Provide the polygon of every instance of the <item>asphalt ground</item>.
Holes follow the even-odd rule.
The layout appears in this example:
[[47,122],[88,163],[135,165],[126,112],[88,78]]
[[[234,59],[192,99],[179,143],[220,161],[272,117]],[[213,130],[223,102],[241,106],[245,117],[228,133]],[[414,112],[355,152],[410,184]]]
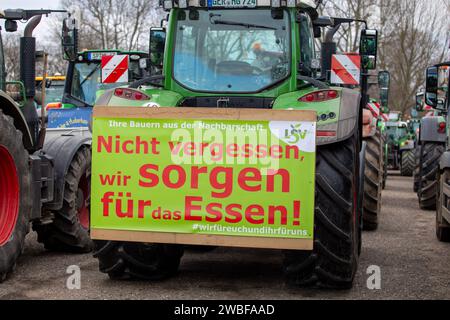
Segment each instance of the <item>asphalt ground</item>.
[[[389,178],[386,189],[383,194],[383,204],[379,231],[363,234],[363,249],[358,270],[353,289],[348,291],[335,291],[304,289],[293,289],[286,286],[281,270],[282,255],[276,251],[220,248],[208,253],[187,252],[183,258],[179,275],[169,280],[158,282],[145,282],[139,281],[123,282],[109,280],[108,276],[98,271],[98,262],[90,255],[71,255],[47,252],[36,240],[36,235],[32,233],[28,236],[25,251],[19,262],[16,270],[5,283],[0,284],[0,299],[236,299],[240,300],[255,299],[281,299],[294,300],[319,299],[450,299],[450,244],[439,243],[435,235],[435,212],[419,210],[417,198],[412,189],[413,183],[411,178],[400,177],[394,173]],[[81,289],[68,289],[67,282],[69,277],[68,268],[75,265],[81,269]],[[373,270],[379,270],[379,289],[367,284],[373,284]]]

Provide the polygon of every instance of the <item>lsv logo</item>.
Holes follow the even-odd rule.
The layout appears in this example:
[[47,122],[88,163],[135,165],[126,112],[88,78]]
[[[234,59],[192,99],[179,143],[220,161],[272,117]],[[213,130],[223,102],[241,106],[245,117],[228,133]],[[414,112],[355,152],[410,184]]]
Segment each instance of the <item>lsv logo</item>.
[[291,128],[285,130],[285,138],[289,144],[297,144],[300,140],[304,140],[309,132],[306,130],[301,130],[302,124],[298,124],[296,125],[291,125]]

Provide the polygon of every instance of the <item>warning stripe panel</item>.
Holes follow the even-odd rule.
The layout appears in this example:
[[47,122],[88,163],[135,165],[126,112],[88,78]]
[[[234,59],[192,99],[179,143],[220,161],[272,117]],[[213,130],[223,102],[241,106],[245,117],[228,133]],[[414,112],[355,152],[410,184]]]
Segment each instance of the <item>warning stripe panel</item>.
[[106,56],[102,57],[102,83],[109,83],[128,82],[128,71],[129,61],[127,55],[118,55],[114,56]]
[[332,60],[332,68],[331,72],[332,82],[337,84],[354,85],[359,85],[360,80],[360,76],[361,60],[359,55],[343,55],[333,55]]

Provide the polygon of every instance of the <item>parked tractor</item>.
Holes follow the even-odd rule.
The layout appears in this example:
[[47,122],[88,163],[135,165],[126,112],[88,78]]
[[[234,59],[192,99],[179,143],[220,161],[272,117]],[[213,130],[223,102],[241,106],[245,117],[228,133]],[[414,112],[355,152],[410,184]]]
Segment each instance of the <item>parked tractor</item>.
[[381,104],[375,100],[371,99],[367,105],[367,109],[371,112],[373,119],[363,126],[364,130],[363,138],[366,144],[365,161],[365,174],[364,193],[363,216],[363,229],[367,231],[373,231],[377,229],[379,224],[379,217],[381,212],[382,200],[382,191],[385,185],[386,171],[384,146],[385,144],[384,139],[383,128],[379,126],[379,122],[382,121],[382,113],[386,112],[386,108],[381,106],[387,105],[390,85],[390,76],[389,72],[380,72],[378,76],[378,83],[379,93],[381,100]]
[[412,176],[413,174],[415,162],[415,144],[414,135],[409,131],[407,122],[401,120],[401,114],[397,112],[392,112],[389,117],[391,119],[386,124],[386,131],[388,142],[388,169],[395,170],[400,170],[402,176]]
[[[450,148],[449,141],[447,138],[445,148],[446,150],[443,154],[440,160],[437,181],[437,186],[438,190],[437,195],[436,226],[436,234],[438,239],[443,242],[450,242],[450,159]],[[450,62],[446,62],[429,68],[427,74],[425,99],[426,103],[442,113],[445,116],[448,124],[448,112],[450,104]],[[446,135],[449,136],[449,129],[446,125]]]
[[[38,109],[38,114],[40,114],[40,109],[44,103],[47,111],[50,109],[59,108],[62,101],[63,96],[66,77],[59,75],[55,75],[53,76],[46,76],[45,85],[45,95],[46,101],[38,101],[37,105]],[[42,97],[43,76],[37,76],[36,79],[36,88],[37,96]]]
[[438,187],[437,179],[439,168],[439,162],[444,151],[447,139],[446,129],[447,125],[446,112],[441,108],[435,108],[435,105],[430,105],[429,100],[425,98],[423,94],[418,94],[416,98],[416,110],[419,112],[425,111],[426,106],[435,109],[428,110],[428,114],[421,119],[418,144],[418,158],[416,162],[415,177],[415,188],[417,192],[421,209],[428,210],[436,210],[436,198]]
[[386,122],[388,122],[390,113],[389,102],[390,84],[391,76],[388,71],[380,71],[378,77],[378,83],[380,102],[380,113],[379,117],[378,126],[381,136],[383,160],[383,171],[382,188],[385,189],[388,176],[388,147],[386,129]]
[[[0,19],[5,20],[5,29],[8,33],[17,31],[17,21],[28,21],[20,42],[20,81],[6,82],[5,61],[0,34],[0,255],[0,281],[5,280],[7,276],[14,268],[19,255],[23,252],[25,237],[29,231],[30,223],[38,233],[39,239],[48,250],[66,251],[79,253],[91,251],[93,245],[88,233],[89,223],[89,162],[90,134],[88,130],[56,130],[46,129],[44,121],[40,121],[35,107],[36,87],[36,40],[33,36],[33,31],[39,24],[43,16],[55,12],[66,12],[51,10],[27,10],[16,9],[0,11]],[[6,89],[9,84],[19,85],[21,89],[19,95],[14,94],[10,96]]]
[[[96,101],[98,106],[127,107],[231,108],[273,110],[315,110],[318,116],[315,215],[314,248],[310,251],[284,251],[284,271],[290,284],[304,286],[315,286],[337,288],[351,288],[356,271],[361,244],[362,214],[364,178],[364,155],[362,133],[363,108],[367,106],[367,70],[375,68],[377,48],[377,30],[364,29],[361,35],[362,81],[359,90],[330,85],[331,60],[338,46],[332,37],[342,24],[355,21],[351,19],[319,17],[316,2],[309,0],[287,2],[257,0],[238,4],[219,1],[208,2],[192,0],[187,2],[177,1],[163,1],[164,8],[170,12],[167,30],[159,28],[151,30],[151,60],[156,74],[127,86],[108,91]],[[119,241],[103,238],[96,242],[95,256],[100,260],[100,270],[114,279],[138,278],[145,279],[160,279],[169,277],[176,273],[183,253],[183,245],[172,243],[148,243]],[[331,27],[332,31],[327,33],[322,48],[322,77],[316,78],[314,70],[314,38],[321,36],[322,27]],[[225,43],[225,39],[240,39]]]

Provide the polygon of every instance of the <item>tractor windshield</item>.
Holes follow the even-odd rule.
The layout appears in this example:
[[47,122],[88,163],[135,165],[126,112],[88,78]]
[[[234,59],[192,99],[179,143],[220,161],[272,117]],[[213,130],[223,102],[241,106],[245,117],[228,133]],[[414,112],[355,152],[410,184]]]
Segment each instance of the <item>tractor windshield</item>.
[[178,12],[174,50],[173,76],[176,81],[183,86],[194,91],[211,92],[258,92],[287,78],[290,73],[290,46],[289,17],[288,13],[283,11],[278,17],[273,16],[271,10],[267,9],[259,10],[242,10],[216,10],[212,11],[198,10],[182,10]]
[[[63,94],[64,96],[64,91],[65,81],[52,81],[50,86],[46,89],[45,104],[62,102]],[[42,89],[42,81],[38,81],[36,84],[36,91],[41,93]]]
[[[102,83],[101,76],[101,61],[93,61],[91,62],[83,62],[75,63],[71,85],[71,96],[91,106],[94,105],[97,98],[97,91],[112,89],[125,84],[123,83],[107,83],[109,84]],[[130,82],[141,79],[143,76],[143,72],[139,66],[139,62],[131,60],[129,66],[129,80]]]

